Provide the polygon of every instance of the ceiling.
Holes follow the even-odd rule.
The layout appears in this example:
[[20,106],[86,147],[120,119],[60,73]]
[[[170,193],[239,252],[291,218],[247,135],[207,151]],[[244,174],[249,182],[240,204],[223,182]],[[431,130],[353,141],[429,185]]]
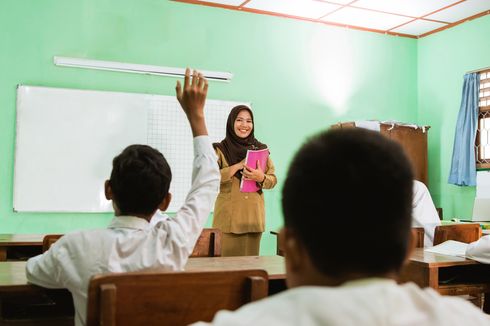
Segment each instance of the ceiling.
[[309,21],[355,29],[414,38],[420,38],[490,13],[490,0],[173,0],[180,2],[217,7],[254,13],[271,15]]

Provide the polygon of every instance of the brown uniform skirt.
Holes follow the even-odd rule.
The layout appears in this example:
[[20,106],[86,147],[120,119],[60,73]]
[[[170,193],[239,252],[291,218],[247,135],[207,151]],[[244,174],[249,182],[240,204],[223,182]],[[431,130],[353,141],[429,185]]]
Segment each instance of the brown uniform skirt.
[[260,242],[262,234],[261,232],[255,232],[253,233],[245,233],[241,234],[227,233],[223,233],[222,242],[222,256],[255,256],[259,255],[260,247]]

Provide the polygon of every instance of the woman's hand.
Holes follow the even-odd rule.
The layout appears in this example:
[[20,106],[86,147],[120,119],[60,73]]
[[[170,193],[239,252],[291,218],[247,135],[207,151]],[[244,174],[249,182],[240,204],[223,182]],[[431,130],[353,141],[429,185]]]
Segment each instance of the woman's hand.
[[245,165],[244,166],[242,174],[245,179],[249,180],[253,180],[259,183],[262,183],[265,179],[265,175],[261,168],[260,167],[260,163],[261,162],[257,161],[257,168],[255,169]]
[[230,178],[234,176],[236,172],[243,170],[244,166],[244,160],[242,160],[242,161],[233,165],[229,167]]

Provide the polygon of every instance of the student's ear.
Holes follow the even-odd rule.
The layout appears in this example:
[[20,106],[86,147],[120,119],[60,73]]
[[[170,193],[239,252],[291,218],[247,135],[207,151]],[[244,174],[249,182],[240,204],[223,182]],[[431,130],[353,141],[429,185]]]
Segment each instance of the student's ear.
[[107,200],[112,200],[113,198],[112,187],[111,189],[110,181],[108,180],[106,180],[104,184],[104,186],[105,196]]
[[302,274],[303,269],[305,266],[305,260],[307,256],[306,252],[304,247],[293,230],[283,227],[279,234],[279,241],[282,245],[284,250],[287,277],[288,287],[294,287],[300,285]]
[[406,255],[404,261],[404,265],[408,264],[412,255],[412,254],[415,249],[417,241],[417,235],[416,230],[412,228],[410,233],[409,242],[407,249]]
[[170,204],[172,198],[172,194],[169,192],[164,198],[158,207],[159,210],[163,212],[166,211]]

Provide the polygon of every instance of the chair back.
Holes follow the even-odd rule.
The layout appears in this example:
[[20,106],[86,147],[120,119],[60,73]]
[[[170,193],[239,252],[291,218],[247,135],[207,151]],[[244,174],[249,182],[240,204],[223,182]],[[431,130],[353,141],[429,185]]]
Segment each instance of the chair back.
[[241,271],[153,273],[148,272],[96,275],[91,279],[88,291],[87,326],[102,325],[171,325],[175,326],[186,325],[200,320],[211,321],[217,311],[223,309],[234,310],[249,302],[266,297],[268,292],[268,274],[263,270],[239,270]]
[[49,235],[45,235],[43,239],[42,251],[43,253],[47,251],[57,240],[63,236],[63,234],[47,234]]
[[270,231],[270,234],[274,235],[276,239],[276,254],[280,256],[284,256],[284,247],[283,240],[280,236],[280,231]]
[[412,232],[414,233],[415,237],[415,247],[418,248],[423,248],[424,246],[424,232],[425,232],[423,227],[412,227]]
[[[215,228],[205,228],[201,233],[197,241],[192,253],[189,257],[217,257],[221,256],[221,243],[222,233],[219,229]],[[53,243],[63,236],[63,234],[50,234],[44,236],[43,240],[43,244],[42,251],[43,253],[49,249]]]
[[221,245],[222,233],[220,229],[214,228],[204,228],[199,237],[194,248],[192,253],[191,253],[190,257],[221,257]]
[[469,243],[473,242],[477,240],[481,237],[482,231],[480,225],[476,223],[469,224],[458,224],[444,225],[436,226],[434,236],[434,246],[448,240],[453,240],[462,242]]

